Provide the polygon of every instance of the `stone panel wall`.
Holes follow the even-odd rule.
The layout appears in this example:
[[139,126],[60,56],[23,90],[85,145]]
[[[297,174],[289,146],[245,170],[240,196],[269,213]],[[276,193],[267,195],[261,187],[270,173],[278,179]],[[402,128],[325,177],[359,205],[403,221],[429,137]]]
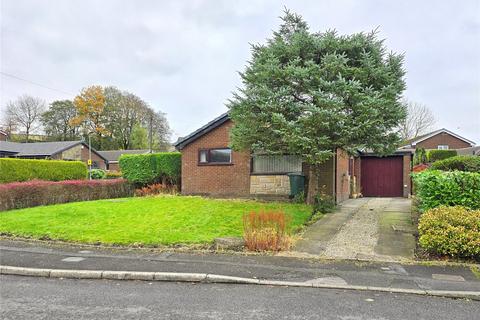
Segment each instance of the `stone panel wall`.
[[250,178],[250,194],[255,195],[290,195],[290,190],[289,177],[286,175],[251,175]]

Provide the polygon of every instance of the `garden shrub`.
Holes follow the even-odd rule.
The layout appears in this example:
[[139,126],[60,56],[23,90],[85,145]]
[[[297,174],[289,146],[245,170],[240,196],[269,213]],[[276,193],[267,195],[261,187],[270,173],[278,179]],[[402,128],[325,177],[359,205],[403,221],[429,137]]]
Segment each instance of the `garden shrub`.
[[421,246],[429,252],[434,254],[447,255],[452,257],[480,259],[480,210],[472,210],[459,206],[450,207],[440,206],[440,207],[428,210],[420,217],[419,224],[419,242]]
[[0,183],[19,182],[33,180],[35,179],[53,181],[72,180],[85,179],[87,176],[87,168],[85,163],[78,161],[45,160],[18,159],[7,158],[0,158]]
[[243,216],[244,239],[247,249],[253,251],[277,251],[289,249],[292,243],[291,239],[288,233],[287,227],[288,221],[287,217],[284,212],[278,211],[263,211],[257,212],[253,211]]
[[427,158],[428,162],[434,162],[439,160],[443,160],[448,158],[453,157],[457,155],[457,151],[455,150],[438,150],[434,149],[432,150],[428,150],[427,153]]
[[91,172],[91,178],[95,180],[101,179],[105,179],[106,177],[106,172],[104,170],[100,169],[92,169]]
[[122,173],[119,171],[107,171],[106,174],[106,179],[115,179],[122,178]]
[[413,159],[413,164],[416,165],[423,164],[427,162],[427,157],[426,152],[424,148],[416,148]]
[[471,172],[480,172],[480,157],[471,155],[460,155],[456,156],[442,160],[437,161],[431,165],[431,169],[441,170],[446,171],[451,171],[455,170]]
[[418,198],[419,206],[420,210],[423,211],[443,205],[450,206],[460,205],[472,209],[480,209],[480,173],[456,171],[427,170],[422,172],[412,174],[414,183],[416,197]]
[[133,188],[125,179],[117,179],[115,180],[69,180],[57,182],[36,180],[25,182],[16,182],[4,184],[0,184],[0,211],[14,209],[71,202],[103,199],[125,197],[133,196]]
[[137,185],[144,185],[161,182],[163,183],[178,184],[180,180],[181,160],[181,154],[177,152],[165,152],[163,153],[150,154],[122,155],[119,160],[120,167],[124,178]]
[[162,194],[176,194],[177,190],[176,190],[175,186],[167,184],[156,183],[154,184],[148,185],[135,190],[135,195],[140,197],[145,196],[150,196]]
[[313,210],[313,214],[320,213],[332,213],[335,208],[335,202],[332,196],[328,195],[324,193],[319,193],[314,197]]

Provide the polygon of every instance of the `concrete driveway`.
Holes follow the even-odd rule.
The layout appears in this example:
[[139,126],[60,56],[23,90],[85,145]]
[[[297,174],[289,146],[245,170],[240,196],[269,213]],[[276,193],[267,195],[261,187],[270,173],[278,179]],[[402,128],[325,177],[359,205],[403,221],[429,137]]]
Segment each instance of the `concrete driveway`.
[[403,198],[361,198],[348,200],[339,205],[334,213],[328,214],[307,229],[294,248],[296,252],[330,258],[388,261],[397,261],[413,259],[415,244],[414,230],[411,220],[411,200]]

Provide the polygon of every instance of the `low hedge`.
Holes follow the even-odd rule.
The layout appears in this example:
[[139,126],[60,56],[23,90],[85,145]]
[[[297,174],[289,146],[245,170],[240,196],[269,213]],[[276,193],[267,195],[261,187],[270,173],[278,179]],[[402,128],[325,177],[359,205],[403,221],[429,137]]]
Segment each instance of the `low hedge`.
[[0,211],[14,209],[71,202],[93,200],[126,197],[133,196],[134,188],[124,179],[110,180],[70,180],[57,182],[36,180],[25,182],[16,182],[4,184],[0,184]]
[[72,180],[85,179],[87,176],[87,167],[85,163],[78,161],[45,160],[16,159],[11,158],[0,158],[0,183],[17,182],[27,181],[35,179],[53,181]]
[[443,205],[450,206],[460,205],[472,209],[480,209],[480,173],[470,172],[452,171],[426,170],[419,173],[412,174],[414,184],[415,194],[418,200],[420,210],[423,211]]
[[451,171],[455,170],[471,172],[480,172],[480,157],[471,155],[459,155],[461,156],[456,156],[435,162],[431,165],[431,169],[441,170],[446,171]]
[[443,206],[426,211],[420,218],[419,223],[419,244],[430,253],[462,258],[471,258],[476,260],[480,260],[480,210],[472,210],[459,206],[450,207]]
[[453,157],[457,155],[457,151],[455,150],[438,150],[434,149],[432,150],[428,150],[426,154],[428,163],[429,162],[434,162],[439,160],[443,160],[448,158]]
[[119,163],[123,177],[127,179],[128,181],[137,185],[145,185],[160,182],[174,184],[178,184],[180,180],[181,164],[181,154],[177,152],[164,152],[166,153],[146,154],[137,154],[133,155],[129,154],[122,155],[119,160]]

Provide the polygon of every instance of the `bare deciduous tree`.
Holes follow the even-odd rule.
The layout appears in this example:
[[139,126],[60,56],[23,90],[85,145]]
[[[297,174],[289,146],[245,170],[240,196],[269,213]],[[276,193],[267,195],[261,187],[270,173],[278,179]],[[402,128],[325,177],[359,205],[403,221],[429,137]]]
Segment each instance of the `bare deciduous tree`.
[[6,113],[5,117],[11,121],[20,129],[25,130],[25,141],[28,142],[29,137],[30,133],[36,129],[40,126],[40,120],[42,113],[46,110],[46,105],[44,101],[38,98],[27,95],[24,95],[19,97],[16,101],[9,102],[6,107]]
[[406,140],[414,138],[428,132],[432,130],[436,122],[435,118],[431,110],[425,105],[413,102],[405,101],[402,103],[407,111],[407,116],[400,126],[400,134],[403,140]]

